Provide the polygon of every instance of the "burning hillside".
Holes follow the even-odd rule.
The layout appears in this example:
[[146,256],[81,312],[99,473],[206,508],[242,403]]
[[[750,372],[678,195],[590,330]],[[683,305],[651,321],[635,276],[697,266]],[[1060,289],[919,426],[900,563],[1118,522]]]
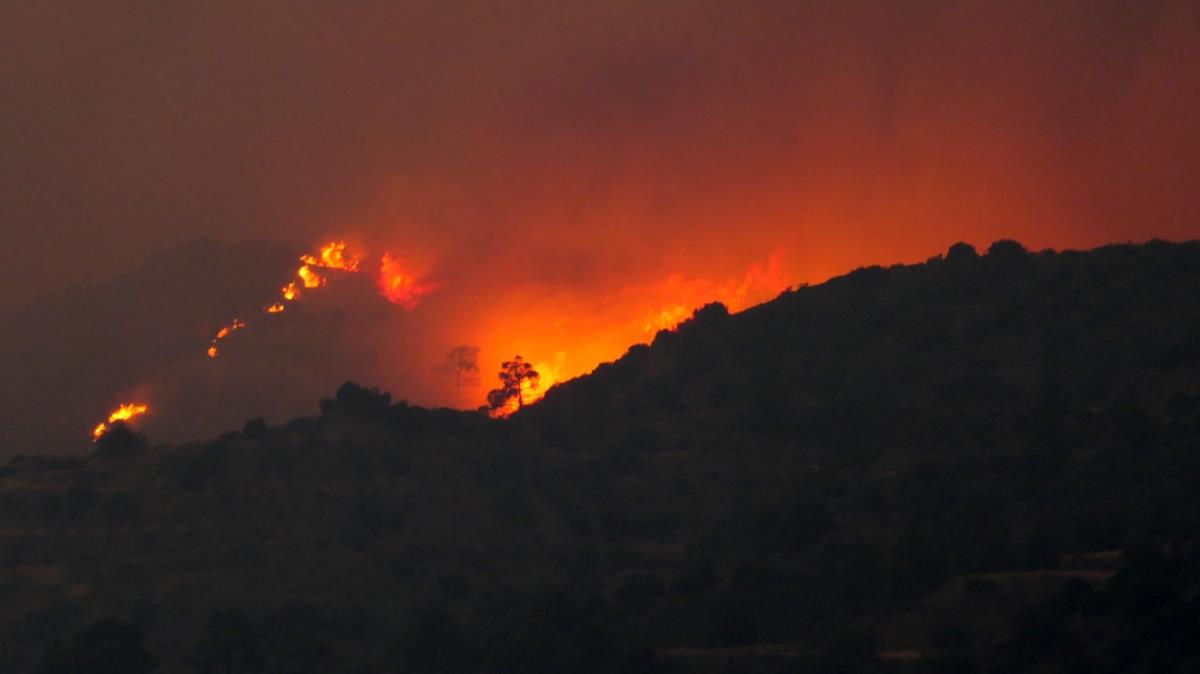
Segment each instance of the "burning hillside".
[[[279,299],[263,307],[263,313],[271,315],[285,312],[288,303],[299,300],[305,292],[325,287],[329,284],[331,274],[356,273],[360,271],[361,256],[347,252],[347,244],[343,241],[332,241],[322,245],[317,253],[300,255],[299,259],[302,264],[296,269],[295,279],[289,281],[281,288]],[[390,253],[384,253],[381,258],[377,283],[385,297],[407,310],[415,310],[423,297],[436,289],[436,285],[421,282],[403,270],[398,260],[393,259]],[[216,358],[219,354],[218,342],[228,337],[234,332],[246,327],[245,321],[235,318],[231,323],[220,328],[212,340],[207,352],[209,358]]]
[[93,430],[93,439],[98,440],[110,429],[110,425],[117,422],[129,422],[138,417],[145,414],[149,411],[149,405],[138,403],[126,403],[121,405],[109,415],[106,422],[99,423]]
[[[217,328],[206,347],[209,359],[241,352],[238,364],[205,373],[187,365],[180,374],[158,376],[158,391],[168,391],[158,408],[209,406],[217,398],[232,419],[249,412],[239,412],[227,388],[247,386],[241,373],[262,372],[253,377],[260,382],[283,381],[297,366],[321,374],[321,383],[356,372],[376,378],[421,403],[475,409],[483,405],[493,417],[503,417],[540,400],[553,385],[590,371],[598,364],[618,357],[630,344],[649,340],[658,330],[670,330],[706,302],[721,301],[735,311],[774,296],[787,287],[782,249],[751,265],[745,273],[720,280],[671,272],[650,283],[635,283],[589,292],[528,293],[520,285],[482,305],[469,280],[435,280],[429,266],[414,265],[387,250],[368,263],[369,251],[335,238],[298,257],[292,276],[281,285],[277,298],[260,306],[259,318],[235,318]],[[464,380],[461,371],[422,365],[439,361],[448,350],[474,348],[473,375]],[[438,298],[419,319],[403,317],[432,298]],[[312,351],[314,344],[332,339],[344,342],[337,346],[330,342],[324,357]],[[522,375],[506,380],[513,362],[528,368]],[[344,363],[345,356],[373,353],[379,356]],[[321,315],[343,317],[332,323],[312,323]],[[249,330],[259,336],[257,340],[233,339]],[[313,303],[308,313],[291,310],[300,303]],[[304,361],[288,365],[291,352]],[[387,301],[370,304],[369,293]],[[195,386],[196,376],[210,382]],[[267,353],[261,344],[274,344]]]

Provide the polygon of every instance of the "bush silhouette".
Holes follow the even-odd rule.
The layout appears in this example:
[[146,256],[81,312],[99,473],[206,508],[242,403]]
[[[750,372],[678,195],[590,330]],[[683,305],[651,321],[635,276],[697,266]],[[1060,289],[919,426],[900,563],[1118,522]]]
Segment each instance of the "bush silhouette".
[[978,260],[979,256],[974,246],[963,242],[959,242],[952,245],[948,250],[946,257],[946,261],[953,264],[961,264],[973,262]]
[[268,429],[268,424],[261,416],[250,420],[245,423],[241,434],[247,439],[252,440],[257,440],[262,438],[266,433]]
[[145,436],[132,430],[126,423],[118,421],[112,424],[108,429],[96,442],[95,456],[102,459],[116,461],[125,461],[133,458],[149,447],[149,443]]

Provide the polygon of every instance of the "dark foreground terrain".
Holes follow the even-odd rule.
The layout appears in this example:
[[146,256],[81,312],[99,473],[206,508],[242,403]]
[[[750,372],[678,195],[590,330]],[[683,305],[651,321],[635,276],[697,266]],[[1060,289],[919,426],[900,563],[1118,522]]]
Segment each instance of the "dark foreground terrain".
[[1200,245],[1152,242],[1086,252],[1032,253],[1002,241],[982,256],[963,244],[921,266],[864,269],[730,317],[718,304],[595,373],[552,390],[544,401],[503,422],[472,413],[417,408],[349,383],[321,405],[321,415],[271,427],[256,419],[215,441],[159,448],[120,426],[88,458],[18,458],[0,470],[0,672],[356,672],[1193,672],[1200,664]]

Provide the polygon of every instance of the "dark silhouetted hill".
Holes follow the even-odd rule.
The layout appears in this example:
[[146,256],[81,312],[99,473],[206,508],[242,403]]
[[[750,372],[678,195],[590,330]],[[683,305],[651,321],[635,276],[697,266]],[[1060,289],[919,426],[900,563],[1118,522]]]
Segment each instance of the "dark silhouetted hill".
[[983,255],[962,244],[923,265],[863,269],[735,315],[711,304],[678,329],[550,392],[543,401],[502,422],[475,413],[421,409],[349,382],[320,404],[321,415],[271,427],[257,418],[213,441],[155,448],[133,433],[88,458],[15,458],[0,474],[0,671],[312,672],[1186,672],[1200,664],[1200,446],[1200,243],[1123,245],[1087,252],[1029,253],[1014,242],[997,242]]

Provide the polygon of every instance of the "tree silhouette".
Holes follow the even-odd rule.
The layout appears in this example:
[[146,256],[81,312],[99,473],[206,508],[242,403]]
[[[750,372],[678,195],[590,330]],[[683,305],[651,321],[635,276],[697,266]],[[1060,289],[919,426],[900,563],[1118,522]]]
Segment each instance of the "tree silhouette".
[[528,381],[531,388],[537,388],[540,378],[539,374],[530,363],[526,362],[520,355],[516,355],[512,360],[502,363],[501,370],[498,375],[501,381],[501,387],[490,391],[487,396],[488,403],[484,408],[494,411],[506,407],[514,397],[517,401],[517,410],[523,409],[523,384]]
[[464,381],[469,385],[478,383],[480,370],[478,362],[480,347],[468,345],[460,345],[451,350],[447,355],[443,364],[433,369],[443,376],[454,378],[456,399],[460,399]]

